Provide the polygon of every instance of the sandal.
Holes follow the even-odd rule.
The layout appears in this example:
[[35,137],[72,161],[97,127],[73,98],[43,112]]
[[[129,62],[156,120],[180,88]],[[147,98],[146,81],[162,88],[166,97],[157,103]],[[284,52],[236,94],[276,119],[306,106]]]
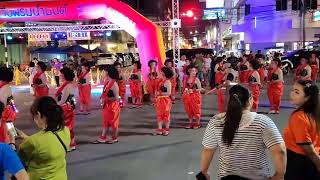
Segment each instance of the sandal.
[[201,128],[201,124],[197,124],[193,126],[193,129],[200,129]]
[[108,142],[107,138],[105,137],[100,137],[99,139],[92,142],[92,144],[104,144]]
[[192,124],[190,122],[186,127],[185,125],[185,129],[192,129]]

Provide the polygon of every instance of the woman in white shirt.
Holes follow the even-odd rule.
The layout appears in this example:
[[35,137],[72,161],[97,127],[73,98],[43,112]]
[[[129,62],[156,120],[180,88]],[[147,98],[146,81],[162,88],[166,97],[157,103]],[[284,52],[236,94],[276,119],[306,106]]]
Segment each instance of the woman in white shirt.
[[[266,180],[270,178],[279,180],[284,178],[286,166],[286,149],[281,135],[272,120],[266,116],[255,113],[250,111],[253,101],[253,99],[248,89],[240,85],[235,85],[229,90],[230,97],[226,113],[216,115],[210,122],[207,127],[202,143],[204,147],[202,154],[201,167],[201,172],[196,176],[205,179],[210,179],[208,172],[209,167],[214,155],[219,148],[219,166],[218,179],[224,179],[233,177],[256,180]],[[275,174],[271,174],[269,167],[266,149],[268,149],[271,153],[275,169]]]

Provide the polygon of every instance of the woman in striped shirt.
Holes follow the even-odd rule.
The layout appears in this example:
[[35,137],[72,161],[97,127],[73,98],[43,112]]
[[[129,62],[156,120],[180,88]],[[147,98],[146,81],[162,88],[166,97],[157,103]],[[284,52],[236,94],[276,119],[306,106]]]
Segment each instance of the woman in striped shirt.
[[[240,85],[235,85],[229,91],[230,97],[226,113],[218,114],[212,119],[207,127],[202,143],[204,147],[202,154],[201,167],[201,172],[198,176],[198,179],[209,179],[208,173],[208,169],[216,150],[220,150],[219,157],[219,165],[218,180],[235,179],[239,180],[243,179],[262,180],[270,179],[275,180],[283,179],[286,167],[286,149],[281,135],[272,120],[266,116],[255,113],[250,111],[253,101],[253,99],[248,89]],[[266,149],[270,150],[275,168],[275,174],[272,174],[269,166]]]

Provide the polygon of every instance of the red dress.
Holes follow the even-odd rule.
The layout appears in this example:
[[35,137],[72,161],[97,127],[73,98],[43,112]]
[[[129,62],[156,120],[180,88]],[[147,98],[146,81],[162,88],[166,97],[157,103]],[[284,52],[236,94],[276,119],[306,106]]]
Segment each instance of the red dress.
[[141,79],[133,79],[132,77],[136,76],[137,77],[139,72],[141,71],[137,69],[134,69],[131,75],[131,77],[129,81],[129,84],[132,98],[139,99],[143,98],[142,97],[142,84],[140,80]]
[[201,117],[201,109],[202,101],[200,92],[197,90],[197,86],[195,82],[196,80],[196,78],[194,78],[192,82],[193,83],[187,83],[187,79],[184,79],[183,87],[184,91],[182,95],[182,99],[184,104],[184,108],[187,114],[189,119],[196,118],[196,119],[200,119]]
[[[4,102],[5,108],[2,114],[1,120],[0,131],[0,142],[4,142],[7,143],[9,142],[9,138],[6,125],[6,122],[9,121],[15,122],[16,118],[16,113],[10,105],[7,105],[7,102]],[[10,83],[4,83],[0,85],[0,89],[6,85]]]
[[[303,77],[302,73],[304,72],[302,71],[306,71],[307,64],[302,64],[298,66],[295,72],[295,80],[297,81],[302,79]],[[306,80],[311,80],[311,77],[307,77],[309,78],[303,78]]]
[[[267,92],[269,100],[270,108],[271,111],[278,111],[280,110],[281,100],[283,93],[283,89],[284,87],[283,82],[277,81],[276,83],[275,81],[278,76],[276,73],[278,69],[279,68],[273,68],[275,69],[270,69],[268,73],[268,77],[267,77],[269,82],[268,85]],[[273,77],[274,76],[276,77]]]
[[317,80],[318,70],[319,72],[319,67],[317,63],[316,62],[311,65],[312,72],[311,75],[312,73],[311,78],[312,81],[316,81]]
[[150,68],[148,76],[147,87],[148,93],[149,93],[151,97],[155,97],[155,93],[158,81],[158,74],[155,68],[153,69]]
[[33,84],[35,92],[35,97],[39,97],[48,96],[49,94],[49,89],[45,83],[45,86],[41,87],[37,86],[36,82],[37,82],[38,79],[41,79],[41,76],[44,75],[44,72],[38,73],[40,72],[36,73],[33,79]]
[[[218,104],[218,109],[220,113],[223,113],[225,111],[224,106],[224,96],[222,88],[218,88],[216,92],[217,92]],[[215,81],[217,85],[222,85],[224,81],[224,79],[225,73],[223,71],[219,70],[215,73]],[[224,66],[221,64],[219,64],[219,67],[221,68]]]
[[[87,81],[84,85],[80,84],[79,85],[79,99],[81,104],[86,105],[90,105],[91,101],[91,84],[86,84],[88,83]],[[85,73],[81,73],[79,77],[78,76],[79,83],[82,79],[87,80],[86,76],[89,75],[89,72]]]
[[258,110],[259,102],[260,92],[260,88],[258,83],[257,85],[258,80],[253,77],[253,73],[258,71],[251,71],[249,75],[249,76],[248,80],[250,89],[252,94],[253,99],[253,103],[252,108],[254,110]]
[[119,96],[122,98],[120,99],[125,99],[126,89],[126,84],[124,79],[123,76],[120,76],[120,79],[118,80],[119,92]]
[[[63,110],[65,122],[65,126],[69,129],[70,133],[71,142],[69,147],[76,146],[75,137],[75,130],[74,132],[75,124],[75,115],[74,108],[71,104],[64,102],[61,106]],[[64,88],[69,84],[73,82],[64,82],[60,88],[59,88],[55,94],[56,97],[58,97],[62,92],[63,94]]]
[[172,101],[170,97],[168,96],[163,96],[162,93],[161,88],[164,84],[166,80],[162,80],[158,82],[157,88],[158,96],[157,96],[155,105],[157,117],[157,121],[160,122],[169,122],[170,120],[170,116],[172,105]]
[[120,110],[121,110],[119,101],[118,100],[114,101],[110,101],[108,96],[108,92],[113,90],[111,90],[112,86],[117,82],[114,80],[111,81],[109,81],[104,85],[103,92],[101,98],[101,99],[103,103],[103,128],[106,129],[109,127],[114,128],[112,129],[117,129],[119,128],[120,116]]

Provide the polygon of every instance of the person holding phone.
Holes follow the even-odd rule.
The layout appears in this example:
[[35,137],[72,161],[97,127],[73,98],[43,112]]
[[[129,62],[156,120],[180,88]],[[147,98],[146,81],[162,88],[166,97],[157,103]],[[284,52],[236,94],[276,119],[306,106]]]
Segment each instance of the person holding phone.
[[36,99],[31,106],[31,112],[34,121],[40,130],[36,133],[30,136],[19,130],[17,130],[19,137],[23,140],[18,149],[19,156],[26,168],[31,180],[39,180],[43,179],[50,180],[67,180],[66,163],[66,154],[69,149],[70,139],[70,133],[68,128],[64,124],[64,117],[62,108],[56,102],[52,97],[47,96]]
[[5,106],[4,110],[2,113],[1,123],[0,128],[0,142],[9,142],[9,138],[7,130],[6,123],[8,121],[12,121],[10,122],[14,123],[16,119],[16,108],[15,106],[11,88],[9,84],[13,79],[13,71],[10,69],[6,67],[1,67],[0,70],[0,100]]
[[[0,180],[5,180],[5,176],[4,173],[5,171],[9,173],[17,180],[29,180],[29,177],[24,167],[15,151],[16,149],[15,141],[16,133],[15,129],[13,129],[15,133],[9,133],[10,144],[0,143]],[[5,106],[1,101],[0,104],[0,117],[4,110]]]

